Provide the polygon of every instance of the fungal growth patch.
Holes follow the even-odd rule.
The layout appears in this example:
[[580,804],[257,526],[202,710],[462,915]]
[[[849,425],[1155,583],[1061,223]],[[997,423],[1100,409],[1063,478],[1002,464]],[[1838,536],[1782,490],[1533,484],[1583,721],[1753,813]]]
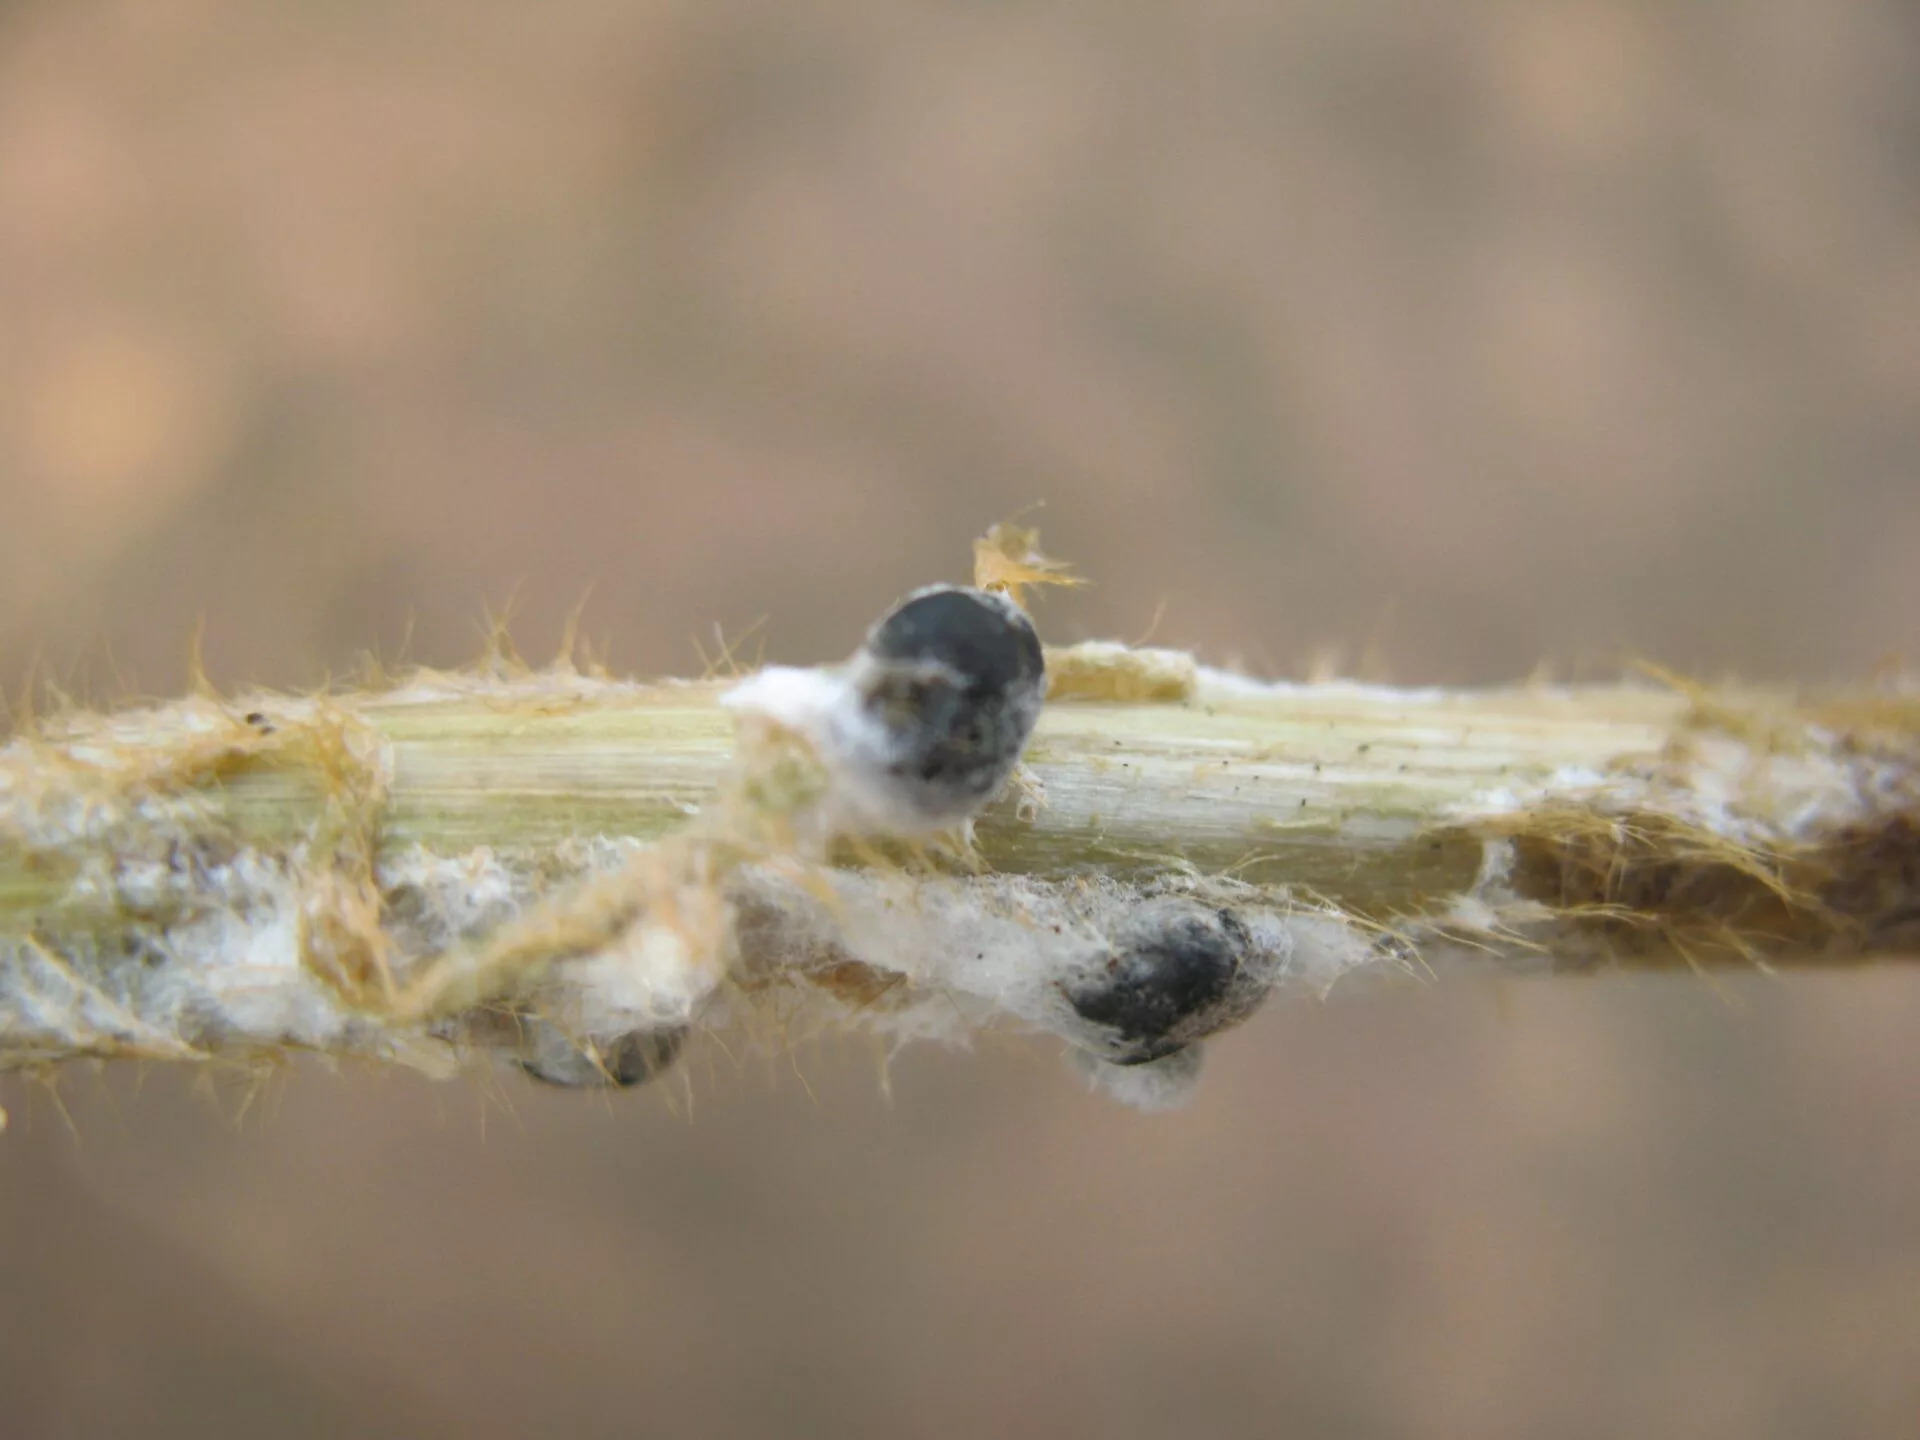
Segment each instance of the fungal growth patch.
[[553,1086],[620,1090],[657,1081],[704,1032],[774,1052],[818,1034],[961,1044],[998,1027],[1050,1035],[1096,1089],[1139,1108],[1167,1108],[1192,1093],[1207,1044],[1274,996],[1322,997],[1372,980],[1424,982],[1459,967],[1554,973],[1614,966],[1829,966],[1920,952],[1920,690],[1903,681],[1822,699],[1674,684],[1464,691],[1256,681],[1198,667],[1185,653],[1099,643],[1046,649],[1027,606],[1036,587],[1074,582],[1027,531],[1001,526],[976,545],[973,584],[919,588],[885,610],[843,664],[764,668],[735,681],[635,683],[562,659],[535,670],[497,634],[481,667],[322,696],[194,697],[140,710],[44,717],[0,748],[0,1070],[87,1057],[258,1064],[301,1050],[368,1057],[446,1076],[485,1062]]
[[1112,939],[1111,950],[1092,975],[1067,990],[1074,1012],[1101,1031],[1101,1053],[1115,1064],[1127,1066],[1157,1062],[1251,1010],[1266,993],[1269,977],[1256,975],[1255,945],[1246,925],[1232,910],[1176,901],[1139,905]]
[[826,782],[796,821],[816,835],[923,836],[962,827],[1005,786],[1038,719],[1044,690],[1045,658],[1030,618],[1010,599],[978,589],[938,585],[911,594],[877,623],[856,655],[838,671],[765,669],[722,697],[727,708],[803,740],[826,769]]
[[[1066,1040],[1081,1071],[1110,1094],[1153,1092],[1150,1109],[1184,1100],[1199,1069],[1203,1041],[1247,1018],[1271,992],[1324,993],[1339,977],[1374,961],[1373,938],[1324,907],[1309,906],[1227,879],[1170,878],[1142,886],[1094,877],[1060,881],[1009,875],[935,877],[885,872],[838,872],[830,894],[821,898],[759,873],[743,875],[736,893],[743,981],[759,1004],[774,1004],[788,1030],[866,1030],[890,1038],[965,1042],[973,1032],[1010,1020]],[[1122,1072],[1157,1067],[1158,1084]]]

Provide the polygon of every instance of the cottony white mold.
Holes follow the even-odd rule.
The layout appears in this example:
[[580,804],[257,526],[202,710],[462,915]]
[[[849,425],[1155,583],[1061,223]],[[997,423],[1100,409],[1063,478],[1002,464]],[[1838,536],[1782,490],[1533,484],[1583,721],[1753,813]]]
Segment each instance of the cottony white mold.
[[1113,1065],[1080,1051],[1073,1054],[1074,1068],[1087,1080],[1090,1089],[1138,1111],[1153,1113],[1178,1109],[1191,1101],[1197,1090],[1204,1059],[1204,1046],[1196,1042],[1154,1061],[1130,1066]]
[[776,666],[759,672],[724,694],[722,704],[737,715],[752,715],[804,738],[828,771],[826,792],[806,819],[820,832],[912,837],[961,828],[1006,785],[1037,720],[1044,692],[1044,658],[1037,636],[1024,612],[1001,596],[960,587],[934,586],[913,592],[873,627],[861,649],[841,668],[812,670]]
[[1109,1094],[1149,1109],[1177,1103],[1197,1072],[1197,1056],[1178,1060],[1207,1036],[1242,1020],[1274,989],[1323,994],[1341,975],[1382,962],[1368,934],[1332,914],[1271,909],[1229,884],[1134,886],[1111,880],[1058,882],[1006,875],[959,879],[845,873],[834,876],[834,898],[826,904],[781,878],[751,870],[738,878],[743,963],[751,974],[834,972],[850,962],[907,982],[879,1003],[844,1004],[827,992],[817,998],[834,1028],[870,1029],[894,1038],[964,1040],[971,1029],[1006,1017],[1068,1041]]

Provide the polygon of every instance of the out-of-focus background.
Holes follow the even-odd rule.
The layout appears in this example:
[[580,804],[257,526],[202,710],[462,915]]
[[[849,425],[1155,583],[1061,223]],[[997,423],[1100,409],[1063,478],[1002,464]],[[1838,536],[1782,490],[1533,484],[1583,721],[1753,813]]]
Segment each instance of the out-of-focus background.
[[[450,664],[474,652],[482,609],[517,596],[516,634],[538,654],[590,587],[586,626],[623,670],[697,670],[718,626],[785,661],[835,658],[907,586],[964,575],[972,536],[1034,503],[1048,543],[1099,582],[1041,612],[1053,639],[1142,634],[1276,674],[1324,661],[1409,681],[1609,674],[1631,654],[1705,673],[1820,682],[1913,654],[1920,582],[1920,15],[1907,0],[1189,0],[1177,5],[148,0],[0,2],[0,671],[17,697],[30,667],[98,700],[179,688],[197,621],[217,681],[308,685],[374,652]],[[13,1440],[114,1435],[1894,1436],[1920,1433],[1920,976],[1894,967],[1822,980],[1608,981],[1421,992],[1272,1012],[1220,1045],[1193,1110],[1142,1118],[1086,1096],[1043,1046],[898,1057],[828,1048],[761,1069],[703,1050],[682,1089],[600,1098],[300,1068],[255,1093],[163,1071],[0,1086],[0,1432]]]

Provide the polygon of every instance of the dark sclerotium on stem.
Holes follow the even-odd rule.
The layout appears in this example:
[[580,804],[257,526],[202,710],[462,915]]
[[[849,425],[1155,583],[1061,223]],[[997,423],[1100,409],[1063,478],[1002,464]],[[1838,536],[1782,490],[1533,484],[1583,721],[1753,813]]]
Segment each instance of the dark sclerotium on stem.
[[643,1084],[668,1071],[678,1056],[688,1033],[685,1027],[635,1031],[598,1041],[576,1041],[554,1023],[540,1016],[521,1017],[521,1042],[516,1062],[531,1077],[549,1084],[571,1088],[608,1087],[628,1088]]
[[1146,902],[1114,937],[1103,963],[1066,987],[1066,997],[1078,1016],[1098,1029],[1088,1052],[1118,1066],[1137,1066],[1164,1060],[1196,1041],[1248,1016],[1265,996],[1271,980],[1266,968],[1257,962],[1253,940],[1245,924],[1233,912],[1182,899],[1171,898]]
[[891,807],[902,812],[903,828],[937,829],[963,823],[1000,790],[1013,771],[1038,718],[1045,689],[1044,653],[1031,621],[1019,607],[999,595],[964,587],[936,586],[913,593],[874,626],[856,660],[854,673],[863,717],[883,734],[879,758]]

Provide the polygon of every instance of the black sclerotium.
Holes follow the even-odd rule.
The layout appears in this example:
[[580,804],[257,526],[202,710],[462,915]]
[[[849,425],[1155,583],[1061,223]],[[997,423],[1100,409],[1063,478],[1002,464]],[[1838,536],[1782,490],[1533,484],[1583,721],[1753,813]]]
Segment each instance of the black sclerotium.
[[676,1060],[687,1034],[685,1027],[630,1032],[597,1042],[578,1043],[546,1018],[524,1016],[521,1023],[522,1042],[516,1063],[529,1075],[548,1084],[572,1088],[617,1086],[623,1088],[638,1086],[663,1074]]
[[1030,620],[1017,606],[997,596],[962,587],[937,587],[910,596],[873,628],[864,647],[870,663],[862,682],[865,711],[882,722],[888,737],[887,773],[901,799],[926,820],[951,823],[966,818],[999,791],[1013,770],[1037,720],[1044,692],[1043,650]]
[[1102,967],[1067,989],[1067,999],[1081,1018],[1108,1031],[1094,1052],[1119,1065],[1146,1064],[1174,1054],[1188,1044],[1245,1016],[1263,996],[1264,984],[1245,970],[1252,941],[1243,922],[1229,910],[1214,910],[1195,904],[1155,905],[1116,938]]

